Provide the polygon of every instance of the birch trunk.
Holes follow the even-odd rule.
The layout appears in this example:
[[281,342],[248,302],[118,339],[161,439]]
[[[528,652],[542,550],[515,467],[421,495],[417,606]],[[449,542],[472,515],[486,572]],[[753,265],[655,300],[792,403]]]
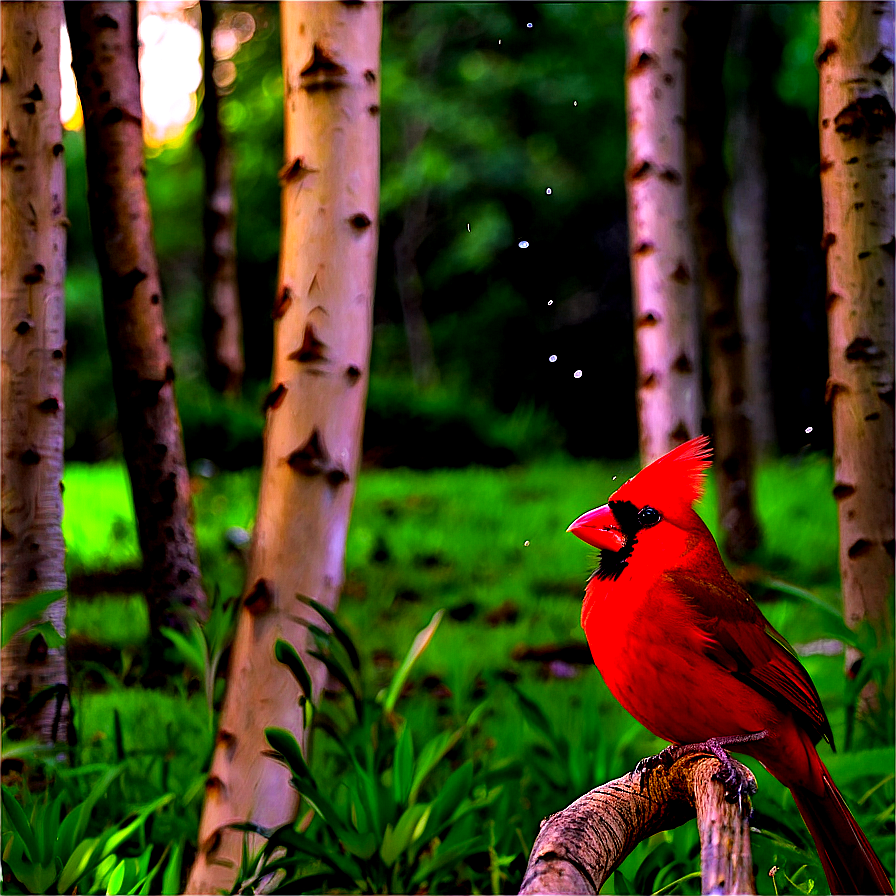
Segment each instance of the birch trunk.
[[132,2],[67,2],[65,8],[73,55],[73,65],[84,112],[89,206],[92,234],[101,276],[106,335],[111,357],[119,426],[133,494],[152,631],[164,625],[183,627],[188,616],[204,613],[206,599],[201,583],[193,525],[189,482],[174,390],[174,373],[161,300],[161,289],[145,181],[140,87],[137,63],[136,4]]
[[[821,2],[819,67],[820,73],[821,163],[824,212],[824,245],[827,249],[829,352],[830,375],[827,392],[833,419],[834,445],[834,496],[839,506],[840,559],[845,618],[851,627],[866,619],[877,628],[881,639],[892,643],[892,586],[894,547],[894,138],[894,15],[892,2]],[[849,648],[846,660],[850,668],[859,657]]]
[[629,230],[638,377],[637,397],[642,463],[648,463],[701,432],[702,398],[700,374],[698,294],[694,277],[696,265],[690,225],[685,170],[683,23],[683,4],[633,0],[628,7],[626,92],[629,140],[627,177]]
[[[186,891],[203,894],[232,886],[240,858],[242,834],[226,827],[229,823],[250,820],[265,827],[283,824],[295,816],[298,801],[285,768],[266,756],[265,727],[276,726],[290,730],[303,742],[303,723],[294,677],[274,660],[275,641],[284,638],[305,654],[308,631],[295,620],[306,611],[295,595],[309,596],[332,608],[338,602],[344,575],[344,549],[359,462],[370,349],[377,238],[379,147],[379,53],[383,7],[378,2],[342,3],[289,2],[281,5],[285,92],[285,165],[281,173],[283,207],[279,287],[275,307],[274,360],[260,493],[245,595],[232,652],[226,693],[199,834],[199,851]],[[305,659],[318,690],[327,671],[312,658]]]
[[687,36],[687,145],[691,212],[697,249],[710,377],[710,408],[713,425],[716,476],[719,496],[719,516],[724,535],[725,550],[732,559],[741,560],[760,543],[760,532],[752,498],[754,454],[751,425],[747,405],[747,385],[743,335],[740,328],[737,301],[738,275],[729,248],[724,199],[727,177],[724,165],[725,99],[721,81],[726,44],[731,25],[732,3],[689,3],[684,25]]
[[[59,55],[62,11],[57,2],[4,2],[0,8],[2,35],[2,75],[0,81],[3,127],[0,189],[2,193],[2,420],[2,597],[4,606],[46,591],[66,590],[65,551],[61,528],[64,427],[63,392],[65,339],[64,326],[64,284],[66,252],[65,176],[60,109]],[[44,636],[14,637],[2,652],[3,684],[2,712],[4,723],[47,744],[67,740],[69,712],[65,646],[49,647]],[[49,606],[45,618],[63,635],[65,631],[66,600],[62,599]],[[50,698],[37,707],[28,703],[41,691]]]
[[202,106],[203,118],[199,141],[205,168],[204,261],[204,283],[205,303],[204,326],[206,362],[210,384],[219,391],[231,394],[239,394],[245,369],[242,340],[242,318],[238,288],[236,239],[232,157],[220,122],[218,90],[214,78],[215,62],[212,45],[212,37],[218,17],[216,4],[210,0],[200,0],[203,43],[204,96]]

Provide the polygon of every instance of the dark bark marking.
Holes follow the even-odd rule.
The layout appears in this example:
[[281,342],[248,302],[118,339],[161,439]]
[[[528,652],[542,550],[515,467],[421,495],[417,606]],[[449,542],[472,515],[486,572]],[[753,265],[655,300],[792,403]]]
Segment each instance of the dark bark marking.
[[658,313],[652,312],[647,312],[638,318],[636,325],[637,328],[652,327],[658,324],[662,321],[662,317]]
[[873,543],[869,540],[860,538],[849,547],[847,552],[849,559],[856,559],[870,552],[873,547]]
[[60,408],[60,403],[58,399],[54,397],[49,397],[37,404],[39,410],[45,413],[52,413],[58,411]]
[[380,110],[380,106],[377,104],[371,104],[368,108],[369,114],[373,115],[377,115]]
[[282,383],[278,383],[276,387],[267,394],[264,400],[262,407],[263,413],[270,409],[277,409],[282,403],[288,390],[286,386]]
[[43,281],[45,276],[45,269],[43,265],[39,264],[35,264],[31,270],[23,276],[23,282],[28,285],[32,285]]
[[372,84],[376,82],[376,73],[372,70],[366,70],[364,73],[364,79],[368,84]]
[[[857,258],[860,260],[870,257],[871,253],[870,251],[864,251],[858,253]],[[865,203],[858,203],[856,204],[859,208]]]
[[35,82],[32,88],[25,96],[29,99],[38,102],[43,99],[43,95],[41,90],[38,84]]
[[110,102],[111,98],[111,92],[108,90],[104,90],[99,93],[99,103],[104,104]]
[[828,40],[816,56],[816,64],[820,66],[826,63],[830,57],[838,51],[837,44],[832,40]]
[[367,215],[362,212],[358,212],[349,218],[349,222],[352,227],[361,232],[371,225],[372,221]]
[[881,244],[881,248],[888,254],[892,257],[896,254],[896,237],[892,237],[889,241],[883,244]]
[[147,273],[136,268],[130,271],[119,278],[119,286],[121,291],[120,300],[126,300],[131,299],[137,286],[148,277]]
[[670,276],[673,281],[683,284],[690,283],[691,279],[690,273],[686,265],[680,261],[675,269]]
[[858,163],[859,162],[859,158],[858,156],[854,156],[846,160],[845,164],[849,165],[853,165]]
[[346,369],[346,376],[352,386],[361,378],[361,369],[355,365],[349,365]]
[[30,331],[33,327],[32,323],[26,320],[22,320],[17,324],[15,328],[15,332],[20,335],[24,335]]
[[259,578],[247,594],[244,600],[244,606],[253,616],[257,616],[270,610],[273,600],[273,594],[267,582],[264,578]]
[[644,160],[632,167],[629,173],[629,178],[633,181],[642,179],[648,175],[652,169],[651,162]]
[[8,83],[10,79],[7,71],[5,67],[3,67],[0,73],[0,84]]
[[59,349],[55,349],[52,353],[52,357],[56,360],[60,360],[64,358],[64,354],[63,350]]
[[31,115],[35,114],[36,110],[36,106],[33,101],[29,101],[22,104],[22,109],[27,113]]
[[743,336],[738,332],[726,334],[719,342],[719,346],[722,351],[727,354],[734,354],[740,351],[743,347]]
[[882,75],[888,72],[893,66],[893,61],[885,54],[883,50],[879,50],[876,56],[869,65],[869,68],[878,74]]
[[40,462],[41,458],[39,454],[34,449],[28,448],[20,456],[20,462],[25,466],[35,466]]
[[835,131],[847,140],[865,137],[869,144],[877,142],[889,131],[893,128],[896,117],[886,97],[879,93],[869,97],[860,97],[842,109],[834,119]]
[[836,483],[832,490],[832,494],[836,501],[841,501],[852,496],[856,490],[854,486],[846,483]]
[[643,241],[637,245],[633,251],[633,255],[637,257],[643,257],[653,253],[655,250],[655,244],[649,241]]
[[345,78],[347,71],[344,67],[334,60],[330,54],[321,47],[318,43],[314,43],[312,50],[312,58],[306,66],[300,73],[300,88],[309,93],[320,91],[330,91],[342,88],[346,86]]
[[894,549],[896,549],[896,544],[894,544],[894,540],[890,539],[884,543],[884,547],[888,555],[891,559],[894,559]]
[[682,184],[682,177],[680,173],[673,169],[665,169],[660,175],[660,179],[674,185]]
[[878,392],[878,397],[887,405],[892,408],[894,407],[894,387],[892,386],[882,388]]
[[[29,646],[26,658],[26,662],[30,664],[45,664],[48,654],[48,645],[43,635],[39,632],[32,640]],[[29,570],[28,577],[30,581],[35,581],[37,577],[36,570]],[[30,578],[33,572],[35,578]]]
[[14,536],[10,530],[6,526],[4,522],[0,527],[0,541],[6,542],[14,539]]
[[292,293],[289,286],[284,286],[276,298],[271,314],[272,319],[276,320],[282,317],[286,313],[292,302]]
[[206,779],[205,786],[206,795],[212,798],[223,795],[226,790],[226,787],[223,781],[219,776],[210,774]]
[[875,421],[880,419],[880,412],[874,412],[867,414],[864,418],[865,421]]
[[311,174],[318,172],[318,169],[314,169],[306,165],[303,157],[299,156],[292,161],[283,166],[278,173],[278,177],[281,183],[287,183],[293,181],[300,181]]
[[674,77],[669,73],[665,73],[663,76],[663,83],[667,85],[672,85],[674,82]]
[[335,467],[326,473],[327,482],[333,487],[337,487],[347,481],[349,477],[346,471],[339,467]]
[[671,434],[671,438],[678,443],[683,443],[689,440],[691,437],[690,433],[684,421],[680,420]]
[[833,232],[829,232],[823,235],[820,245],[822,251],[827,251],[830,247],[834,245],[836,241],[836,236]]
[[[865,206],[865,202],[856,202],[853,204],[854,210],[859,211]],[[866,252],[865,257],[870,254],[870,252]],[[864,257],[860,253],[859,258]]]
[[820,161],[820,173],[825,173],[833,167],[834,163],[832,160],[825,158]]
[[107,14],[102,14],[95,17],[93,21],[96,28],[109,28],[115,30],[119,30],[119,23],[114,18]]
[[872,338],[861,336],[855,338],[846,348],[844,354],[847,361],[871,361],[877,358],[883,354],[882,350],[876,346]]
[[123,110],[117,107],[108,110],[102,118],[101,122],[102,126],[115,124],[123,120],[124,116]]
[[654,372],[650,372],[643,377],[639,386],[643,389],[654,389],[659,383],[660,378],[658,374]]
[[158,294],[153,294],[150,298],[150,300],[151,304],[156,305],[160,303],[160,295]]
[[825,302],[826,311],[830,312],[834,305],[838,303],[842,298],[840,294],[833,291],[827,294]]
[[655,56],[647,52],[642,52],[629,68],[629,74],[638,74],[658,65],[658,62]]
[[308,363],[317,361],[324,362],[328,359],[325,354],[326,344],[317,338],[312,324],[308,323],[305,328],[302,345],[298,349],[287,356],[289,360],[293,360],[302,363]]
[[325,472],[328,466],[327,461],[328,460],[319,431],[315,428],[304,445],[292,452],[287,459],[289,466],[297,472],[306,476],[315,476]]
[[691,374],[693,371],[693,365],[687,354],[683,352],[674,360],[672,367],[676,372],[684,374]]
[[60,155],[64,152],[64,145],[61,143],[57,143],[53,146],[52,150],[54,157],[58,157]]

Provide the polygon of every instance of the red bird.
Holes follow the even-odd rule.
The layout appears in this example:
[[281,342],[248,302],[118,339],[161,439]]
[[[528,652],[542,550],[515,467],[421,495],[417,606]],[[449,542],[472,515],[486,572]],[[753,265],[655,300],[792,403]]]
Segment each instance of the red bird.
[[832,894],[894,893],[889,876],[844,802],[814,746],[822,738],[833,746],[831,728],[815,687],[787,641],[768,623],[757,606],[727,571],[713,537],[692,506],[701,495],[710,457],[707,437],[700,436],[665,454],[620,487],[605,505],[580,516],[567,530],[601,551],[599,563],[586,588],[581,620],[594,660],[610,690],[625,709],[654,734],[676,745],[698,744],[718,754],[728,747],[757,759],[791,791],[818,850]]

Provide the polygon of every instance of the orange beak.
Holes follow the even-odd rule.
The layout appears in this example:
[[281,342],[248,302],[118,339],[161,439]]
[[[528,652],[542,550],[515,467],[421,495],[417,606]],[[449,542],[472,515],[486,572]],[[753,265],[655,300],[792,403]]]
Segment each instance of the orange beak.
[[601,550],[620,551],[625,545],[626,538],[624,534],[619,528],[611,509],[608,505],[603,505],[580,516],[566,529],[588,544]]

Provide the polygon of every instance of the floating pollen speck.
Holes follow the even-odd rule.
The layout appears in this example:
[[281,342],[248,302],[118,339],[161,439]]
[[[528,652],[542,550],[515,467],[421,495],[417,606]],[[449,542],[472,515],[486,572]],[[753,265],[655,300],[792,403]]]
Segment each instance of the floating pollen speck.
[[578,379],[582,377],[582,370],[577,370],[573,373],[574,378]]

